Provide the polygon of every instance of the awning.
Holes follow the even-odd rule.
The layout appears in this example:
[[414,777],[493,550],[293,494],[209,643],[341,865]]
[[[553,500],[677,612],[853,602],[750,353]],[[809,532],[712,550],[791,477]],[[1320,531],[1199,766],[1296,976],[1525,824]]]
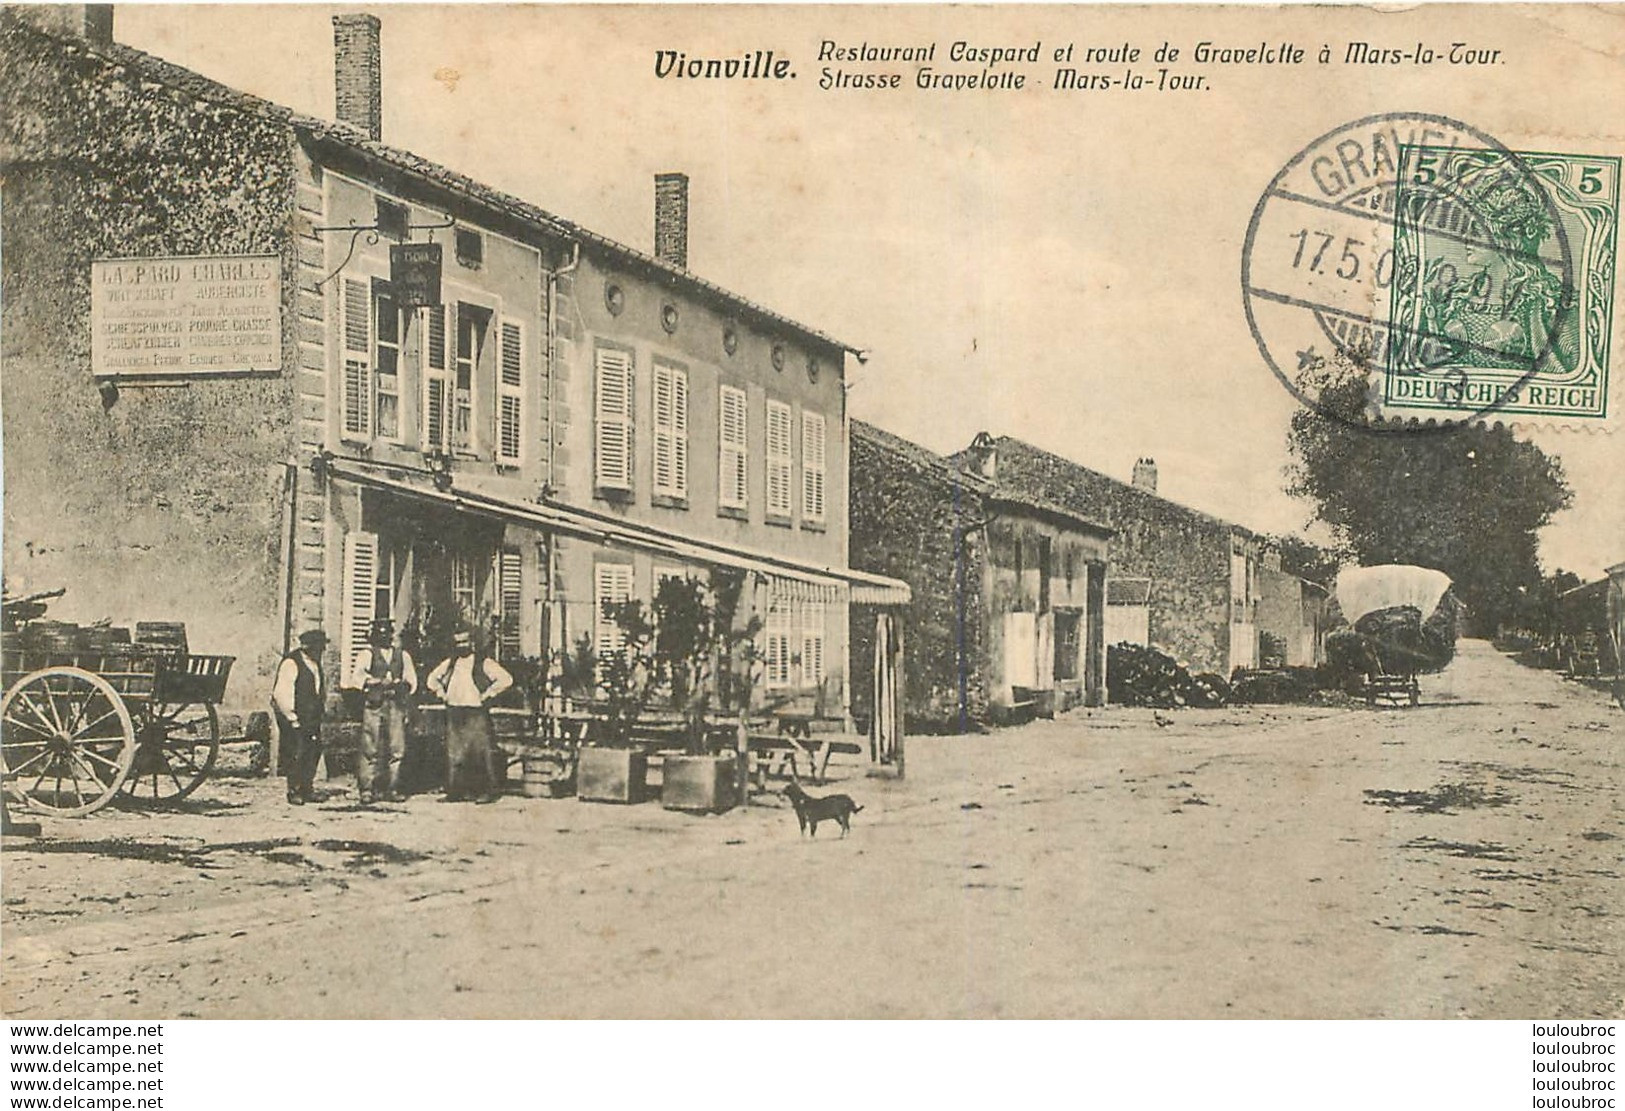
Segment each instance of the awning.
[[334,459],[328,463],[327,474],[332,478],[387,491],[461,511],[499,519],[553,533],[670,556],[699,564],[748,570],[773,578],[797,580],[826,589],[849,590],[851,602],[875,605],[900,605],[911,601],[911,591],[908,583],[867,572],[817,565],[769,553],[701,540],[573,507],[540,502],[520,502],[455,484],[449,490],[436,487],[428,473],[385,473],[381,466]]

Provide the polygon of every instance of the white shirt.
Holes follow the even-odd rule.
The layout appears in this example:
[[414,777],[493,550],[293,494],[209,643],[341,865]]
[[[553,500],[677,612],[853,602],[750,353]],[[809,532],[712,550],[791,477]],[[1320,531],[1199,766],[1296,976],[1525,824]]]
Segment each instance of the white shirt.
[[298,667],[302,666],[313,676],[319,698],[324,694],[320,667],[301,649],[291,657],[285,657],[279,666],[274,682],[272,694],[272,704],[290,723],[297,727],[299,723],[295,708],[295,691]]
[[473,676],[474,655],[450,657],[436,667],[427,680],[428,688],[440,694],[448,706],[477,707],[495,698],[513,685],[513,678],[499,663],[489,658],[484,659],[482,670],[488,683],[483,699]]
[[[368,679],[372,678],[369,673],[375,652],[388,653],[390,649],[378,649],[372,646],[364,646],[354,657],[344,685],[349,688],[365,690]],[[406,685],[408,695],[417,689],[418,679],[414,663],[409,652],[402,648],[402,680]]]

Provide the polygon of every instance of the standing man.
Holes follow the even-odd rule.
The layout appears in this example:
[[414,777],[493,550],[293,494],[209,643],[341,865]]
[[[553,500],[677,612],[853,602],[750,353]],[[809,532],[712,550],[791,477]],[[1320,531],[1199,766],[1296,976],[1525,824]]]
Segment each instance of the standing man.
[[280,744],[291,754],[287,779],[287,801],[292,805],[302,805],[314,798],[313,781],[316,765],[321,755],[320,729],[325,706],[326,691],[320,663],[328,638],[319,628],[300,633],[298,649],[284,657],[276,674],[272,695],[272,704],[279,730]]
[[417,687],[417,673],[411,655],[396,642],[393,620],[383,618],[372,621],[368,644],[354,655],[345,686],[363,692],[362,754],[357,766],[357,800],[364,806],[381,797],[398,803],[406,798],[400,790],[399,775],[406,744],[406,724],[410,697]]
[[458,801],[472,796],[484,804],[497,799],[498,779],[496,768],[495,734],[487,705],[513,685],[513,678],[498,662],[476,652],[472,633],[464,629],[455,635],[452,656],[439,664],[429,676],[425,685],[443,699],[447,707],[446,743],[447,765],[445,801]]

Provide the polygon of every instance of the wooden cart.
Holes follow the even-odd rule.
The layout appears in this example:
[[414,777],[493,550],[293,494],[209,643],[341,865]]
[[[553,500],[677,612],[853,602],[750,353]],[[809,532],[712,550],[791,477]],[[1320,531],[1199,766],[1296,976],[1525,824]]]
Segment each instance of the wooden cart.
[[216,704],[222,700],[233,657],[198,655],[131,644],[101,651],[31,646],[20,629],[0,632],[0,683],[6,691],[0,705],[0,773],[6,793],[35,811],[60,816],[86,816],[119,797],[148,804],[173,803],[191,794],[212,770],[218,755],[220,733]]

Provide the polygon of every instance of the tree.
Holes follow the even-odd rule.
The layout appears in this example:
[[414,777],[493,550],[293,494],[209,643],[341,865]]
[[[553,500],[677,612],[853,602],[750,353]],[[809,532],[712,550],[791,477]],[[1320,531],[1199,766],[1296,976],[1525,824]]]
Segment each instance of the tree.
[[1343,355],[1329,362],[1319,360],[1305,371],[1303,387],[1319,397],[1319,411],[1304,408],[1293,414],[1288,441],[1294,458],[1288,470],[1288,494],[1308,500],[1358,564],[1402,563],[1433,567],[1449,574],[1476,630],[1488,634],[1513,615],[1521,593],[1539,589],[1542,579],[1537,558],[1537,532],[1573,498],[1560,462],[1498,424],[1417,425],[1371,418],[1366,412],[1368,369]]

